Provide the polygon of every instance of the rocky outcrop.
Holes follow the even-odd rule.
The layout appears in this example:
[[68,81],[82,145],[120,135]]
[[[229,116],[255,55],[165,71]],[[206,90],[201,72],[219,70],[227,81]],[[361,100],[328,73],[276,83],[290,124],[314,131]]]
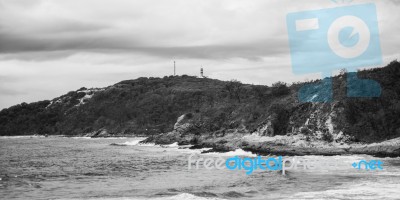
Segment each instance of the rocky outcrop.
[[269,123],[262,125],[257,130],[251,134],[242,127],[239,129],[233,129],[225,130],[223,135],[219,131],[212,133],[206,133],[199,135],[194,134],[190,132],[191,127],[195,127],[196,122],[191,114],[189,118],[187,114],[180,116],[175,124],[173,131],[155,136],[146,139],[143,143],[170,144],[177,142],[181,145],[185,145],[190,144],[195,145],[191,148],[213,148],[209,151],[223,152],[232,151],[237,149],[241,149],[261,155],[276,155],[291,156],[296,155],[300,156],[307,155],[323,155],[328,156],[350,154],[366,154],[385,157],[395,157],[400,156],[400,138],[387,141],[381,143],[365,144],[351,142],[348,135],[344,135],[342,131],[336,132],[331,121],[335,114],[330,113],[326,118],[325,124],[320,120],[307,120],[305,124],[316,122],[318,129],[326,129],[325,134],[331,134],[332,140],[326,140],[321,134],[321,132],[313,134],[314,133],[290,133],[286,135],[268,135],[268,129],[273,129]]
[[400,156],[400,138],[395,138],[397,139],[394,139],[379,143],[375,143],[367,145],[355,145],[350,148],[349,153],[356,154],[368,154],[383,157],[396,157]]
[[261,126],[257,128],[256,132],[253,133],[256,134],[259,136],[274,136],[274,129],[272,125],[272,122],[270,118],[268,118],[267,121],[262,124],[261,125]]

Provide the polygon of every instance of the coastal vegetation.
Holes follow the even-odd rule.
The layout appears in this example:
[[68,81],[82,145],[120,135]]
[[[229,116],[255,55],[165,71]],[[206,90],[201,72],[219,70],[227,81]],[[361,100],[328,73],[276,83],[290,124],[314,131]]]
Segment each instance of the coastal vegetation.
[[356,74],[361,78],[376,80],[382,86],[382,96],[375,98],[348,98],[346,94],[346,73],[333,77],[333,102],[325,103],[302,103],[298,101],[298,92],[301,86],[312,83],[317,83],[321,80],[316,80],[305,83],[294,83],[290,85],[280,82],[267,86],[260,85],[244,84],[236,80],[226,81],[188,76],[166,76],[162,78],[140,78],[133,80],[126,80],[105,88],[95,88],[91,89],[83,88],[54,99],[27,104],[22,103],[0,111],[0,135],[26,135],[39,134],[76,136],[74,135],[103,136],[132,135],[150,136],[173,131],[178,118],[184,115],[191,121],[189,132],[197,135],[208,134],[223,134],[233,132],[244,134],[256,133],[261,136],[290,135],[300,134],[312,137],[318,137],[329,142],[335,141],[372,143],[392,139],[400,136],[400,63],[394,60],[386,67],[360,71]]

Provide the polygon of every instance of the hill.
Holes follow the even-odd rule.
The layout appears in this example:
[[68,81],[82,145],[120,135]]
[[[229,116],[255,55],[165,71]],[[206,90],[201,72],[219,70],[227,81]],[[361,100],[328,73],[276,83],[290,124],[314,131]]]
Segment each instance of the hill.
[[237,81],[226,81],[188,76],[172,76],[160,78],[140,78],[133,80],[126,80],[105,88],[82,88],[51,100],[43,101],[29,104],[23,103],[0,111],[0,135],[30,135],[34,134],[49,135],[65,135],[69,136],[84,135],[96,137],[105,136],[135,135],[148,136],[171,132],[180,127],[179,123],[188,125],[179,134],[189,133],[193,135],[237,133],[246,134],[255,133],[260,136],[293,135],[299,134],[312,137],[316,137],[329,142],[363,142],[367,143],[378,142],[400,137],[400,63],[394,60],[387,67],[361,71],[357,75],[362,78],[368,78],[378,81],[383,89],[381,97],[377,98],[346,98],[346,73],[333,77],[334,101],[329,103],[299,103],[298,98],[298,91],[301,86],[308,83],[298,83],[288,86],[284,83],[279,82],[270,87],[266,86],[243,84]]

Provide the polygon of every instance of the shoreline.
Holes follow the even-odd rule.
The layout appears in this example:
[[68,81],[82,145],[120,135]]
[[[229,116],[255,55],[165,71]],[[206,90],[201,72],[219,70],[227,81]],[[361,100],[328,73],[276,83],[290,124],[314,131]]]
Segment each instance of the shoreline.
[[378,143],[367,144],[355,143],[338,144],[332,143],[328,143],[316,140],[305,143],[303,135],[291,136],[278,136],[272,137],[262,136],[258,136],[250,134],[229,134],[222,137],[209,136],[197,137],[193,135],[178,136],[172,133],[148,136],[140,135],[106,135],[90,137],[83,135],[76,135],[72,136],[66,135],[34,135],[0,136],[0,139],[9,138],[45,138],[49,137],[76,138],[98,139],[117,138],[123,139],[136,138],[144,138],[139,143],[143,144],[148,143],[153,143],[157,145],[169,145],[177,142],[179,147],[187,145],[194,145],[189,149],[196,149],[211,148],[204,153],[217,152],[221,153],[233,151],[239,149],[263,156],[271,155],[292,156],[299,156],[316,155],[327,156],[350,155],[359,155],[363,154],[381,158],[386,157],[400,157],[400,137]]
[[215,152],[220,152],[222,153],[232,151],[239,149],[263,156],[270,155],[293,156],[319,155],[326,156],[349,155],[357,155],[364,154],[379,157],[400,157],[400,137],[382,142],[369,144],[353,143],[330,143],[318,140],[306,141],[305,140],[303,135],[291,136],[281,136],[269,137],[244,134],[228,134],[222,137],[203,136],[199,137],[191,135],[178,136],[178,135],[171,133],[158,135],[157,136],[149,137],[139,143],[153,143],[163,145],[171,144],[176,142],[180,145],[193,145],[190,149],[212,148],[204,153]]

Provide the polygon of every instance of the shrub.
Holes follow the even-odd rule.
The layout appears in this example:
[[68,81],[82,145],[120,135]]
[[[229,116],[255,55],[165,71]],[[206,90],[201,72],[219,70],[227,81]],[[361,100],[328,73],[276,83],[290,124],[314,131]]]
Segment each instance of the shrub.
[[272,121],[272,125],[274,130],[274,134],[277,135],[286,135],[288,126],[289,125],[290,113],[287,109],[285,105],[281,104],[275,104],[271,106],[270,111],[275,116]]
[[333,136],[328,132],[324,132],[322,135],[322,140],[331,143],[329,142],[333,142]]
[[277,82],[273,84],[272,85],[272,94],[275,96],[281,96],[286,95],[290,93],[290,90],[286,83],[282,82]]

